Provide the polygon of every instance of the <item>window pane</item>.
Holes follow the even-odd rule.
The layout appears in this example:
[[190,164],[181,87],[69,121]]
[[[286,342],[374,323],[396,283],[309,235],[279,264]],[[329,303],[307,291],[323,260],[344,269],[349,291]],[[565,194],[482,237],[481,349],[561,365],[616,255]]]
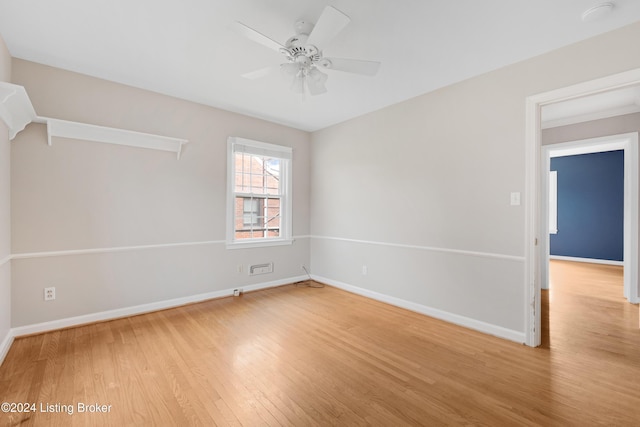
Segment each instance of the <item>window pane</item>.
[[281,212],[280,208],[281,202],[279,198],[247,197],[241,197],[236,197],[235,213],[236,217],[235,226],[235,239],[280,237]]
[[265,210],[266,212],[266,223],[268,228],[280,228],[280,199],[268,199],[268,204]]
[[234,226],[236,233],[240,230],[244,230],[244,208],[243,210],[244,202],[244,198],[240,197],[236,197],[235,202],[235,217]]
[[251,234],[253,234],[249,231],[236,231],[235,234],[235,238],[238,239],[244,239],[251,238]]
[[240,173],[236,173],[235,184],[235,192],[249,193],[251,188],[250,185],[251,176],[250,174]]
[[265,188],[267,194],[280,194],[280,166],[281,162],[280,159],[267,158],[264,162],[265,166]]
[[235,153],[235,191],[238,192],[258,194],[281,194],[280,172],[281,160],[277,159],[241,153]]

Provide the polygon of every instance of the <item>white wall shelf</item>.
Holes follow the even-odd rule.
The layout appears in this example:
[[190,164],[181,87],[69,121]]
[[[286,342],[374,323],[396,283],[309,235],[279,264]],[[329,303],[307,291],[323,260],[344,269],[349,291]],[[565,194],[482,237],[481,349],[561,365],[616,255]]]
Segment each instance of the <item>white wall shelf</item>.
[[7,125],[9,132],[9,139],[13,140],[17,134],[36,118],[36,114],[31,102],[24,88],[24,87],[6,82],[0,81],[0,117]]
[[81,123],[39,116],[34,121],[47,124],[48,141],[48,145],[53,145],[52,137],[59,137],[129,146],[141,148],[153,149],[174,152],[180,160],[183,145],[189,140],[121,129]]
[[37,115],[24,87],[6,82],[0,81],[0,119],[5,122],[9,130],[9,139],[11,140],[31,122],[47,124],[48,145],[52,145],[52,137],[58,137],[114,144],[165,151],[175,152],[180,160],[183,145],[189,142],[188,140],[133,131],[38,116]]

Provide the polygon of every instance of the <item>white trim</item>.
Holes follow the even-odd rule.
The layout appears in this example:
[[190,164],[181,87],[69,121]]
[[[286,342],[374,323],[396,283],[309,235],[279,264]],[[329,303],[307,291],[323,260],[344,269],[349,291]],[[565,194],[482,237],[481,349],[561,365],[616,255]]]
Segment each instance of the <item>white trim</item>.
[[581,123],[624,115],[640,112],[640,105],[627,105],[629,106],[624,106],[591,113],[582,114],[575,116],[552,120],[542,121],[542,129],[547,129]]
[[226,248],[232,250],[239,249],[243,249],[274,246],[291,245],[294,240],[292,239],[286,239],[270,238],[268,239],[248,239],[241,241],[237,241],[233,243],[226,242]]
[[290,160],[292,159],[292,155],[293,149],[288,146],[278,145],[244,138],[231,136],[227,141],[233,145],[233,152],[242,152],[255,155],[269,157],[273,157]]
[[[90,254],[121,252],[142,250],[166,248],[176,247],[193,246],[206,245],[225,244],[226,240],[215,240],[213,241],[187,242],[162,244],[146,245],[102,248],[82,249],[58,251],[49,251],[26,253],[21,253],[13,254],[6,259],[0,262],[0,266],[10,259],[23,259],[48,257],[67,256]],[[296,236],[286,244],[290,244],[299,239],[311,238],[307,235]]]
[[562,157],[586,154],[590,154],[622,150],[628,149],[629,139],[633,139],[637,132],[621,134],[564,142],[545,145],[541,148],[548,150],[550,158]]
[[[523,282],[524,286],[524,310],[525,344],[535,347],[541,345],[541,316],[535,314],[541,311],[540,297],[541,293],[538,279],[539,273],[539,265],[537,261],[538,251],[537,247],[538,225],[537,209],[539,205],[536,180],[539,167],[539,160],[541,129],[540,131],[541,110],[540,105],[530,97],[526,99],[525,112],[526,116],[525,125],[525,195],[524,246],[525,258]],[[545,235],[548,235],[548,228],[544,228]]]
[[100,248],[56,251],[48,251],[29,253],[18,253],[11,256],[12,259],[20,259],[37,258],[63,256],[79,255],[101,253],[106,253],[132,251],[175,247],[204,245],[223,244],[226,242],[222,240],[218,241],[187,242],[183,243],[158,244],[152,245],[128,246],[120,247]]
[[341,282],[315,275],[311,275],[312,279],[349,292],[363,296],[395,306],[461,326],[501,338],[520,343],[525,343],[525,333],[509,329],[477,320],[463,316],[451,313],[413,302],[390,296],[358,287]]
[[555,260],[577,262],[586,263],[601,264],[605,265],[622,266],[624,265],[623,261],[619,261],[598,259],[585,258],[564,256],[550,255],[549,259]]
[[484,252],[472,251],[453,249],[434,247],[414,245],[362,240],[336,237],[312,235],[311,238],[325,240],[331,240],[355,243],[393,247],[439,252],[480,257],[501,259],[522,262],[524,262],[525,257],[521,256],[517,256]]
[[8,256],[0,260],[0,267],[1,267],[8,263],[14,257],[11,255]]
[[12,330],[9,330],[4,338],[0,344],[0,366],[1,366],[14,340],[14,336],[12,332]]
[[[16,327],[11,330],[12,337],[41,333],[64,328],[105,321],[177,307],[187,304],[195,303],[217,298],[233,296],[234,288],[222,290],[145,304],[78,316],[29,325]],[[265,289],[289,284],[308,279],[309,278],[305,275],[251,285],[241,285],[235,286],[236,289],[240,287],[246,292]]]
[[540,110],[543,105],[620,88],[640,85],[640,68],[617,74],[527,97],[525,101],[526,114],[525,121],[525,165],[526,205],[525,214],[525,254],[524,301],[526,344],[530,346],[538,346],[541,342],[541,334],[540,295],[541,285],[538,272],[542,263],[539,250],[536,244],[541,229],[547,234],[547,229],[540,228],[541,211],[539,202],[541,181],[540,172],[541,148],[541,129]]

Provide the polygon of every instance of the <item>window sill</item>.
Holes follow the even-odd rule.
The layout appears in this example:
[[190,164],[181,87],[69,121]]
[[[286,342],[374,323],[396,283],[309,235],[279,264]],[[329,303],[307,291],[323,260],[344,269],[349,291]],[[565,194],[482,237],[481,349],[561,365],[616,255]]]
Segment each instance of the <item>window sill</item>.
[[242,249],[249,248],[266,247],[275,246],[290,245],[293,243],[293,239],[262,239],[256,240],[246,239],[242,241],[234,241],[226,243],[226,249]]

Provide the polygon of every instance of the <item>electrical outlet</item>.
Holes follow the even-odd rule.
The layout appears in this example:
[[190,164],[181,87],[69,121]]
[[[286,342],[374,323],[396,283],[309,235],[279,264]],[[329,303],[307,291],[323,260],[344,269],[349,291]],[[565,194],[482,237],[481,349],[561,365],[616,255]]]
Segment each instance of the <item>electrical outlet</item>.
[[236,269],[237,273],[242,273],[243,269],[243,265],[242,264],[238,264]]
[[47,301],[55,300],[56,296],[55,291],[55,287],[46,287],[48,288],[44,288],[44,300]]
[[363,265],[362,268],[362,275],[367,275],[368,273],[368,267],[365,265]]

